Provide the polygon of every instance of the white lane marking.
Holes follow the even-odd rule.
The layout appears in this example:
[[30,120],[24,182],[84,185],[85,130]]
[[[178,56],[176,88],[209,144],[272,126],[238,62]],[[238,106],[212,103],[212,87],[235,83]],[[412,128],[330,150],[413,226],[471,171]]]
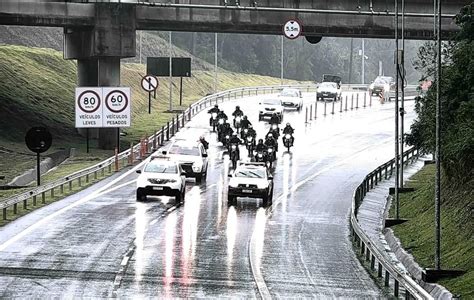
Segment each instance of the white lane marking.
[[157,222],[156,218],[155,220],[152,220],[149,224],[149,225],[153,225],[157,223]]
[[150,157],[145,160],[133,168],[107,184],[99,190],[93,192],[82,199],[75,202],[49,215],[28,227],[21,232],[15,236],[6,241],[0,245],[0,251],[4,250],[9,246],[33,231],[46,222],[51,220],[56,217],[75,207],[85,203],[99,196],[111,191],[129,184],[134,181],[130,181],[120,185],[117,187],[109,188],[118,182],[122,180],[134,172],[150,159]]

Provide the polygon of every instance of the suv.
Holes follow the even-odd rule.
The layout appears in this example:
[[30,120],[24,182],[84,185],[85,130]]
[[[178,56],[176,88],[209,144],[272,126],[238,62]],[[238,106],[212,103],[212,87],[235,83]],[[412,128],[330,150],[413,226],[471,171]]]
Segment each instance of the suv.
[[279,95],[280,100],[281,99],[283,107],[288,108],[296,108],[299,112],[302,108],[303,104],[302,98],[302,94],[300,90],[296,89],[284,88]]
[[369,86],[369,95],[374,96],[379,96],[383,93],[385,94],[389,92],[395,88],[395,83],[393,78],[389,76],[379,76],[375,78],[375,79]]
[[264,207],[272,204],[273,192],[273,178],[270,174],[264,163],[243,163],[238,166],[233,174],[229,174],[230,179],[228,185],[228,202],[230,205],[235,204],[237,197],[262,198]]
[[323,100],[327,98],[331,99],[334,101],[341,99],[341,90],[335,82],[324,82],[320,83],[317,89],[317,99],[319,100]]
[[259,104],[259,121],[260,121],[265,117],[271,117],[275,112],[279,118],[282,120],[283,116],[283,108],[281,99],[277,98],[270,98],[262,100]]
[[177,161],[184,172],[186,177],[191,177],[195,178],[197,183],[201,183],[203,179],[205,179],[207,175],[208,161],[207,156],[208,156],[204,146],[199,142],[194,142],[194,143],[184,140],[175,140],[170,146],[167,151],[163,151],[162,153],[171,159]]
[[183,203],[185,198],[185,177],[178,163],[165,158],[152,158],[144,167],[143,170],[137,170],[136,172],[140,174],[137,180],[136,200],[139,201],[146,200],[147,195],[164,196],[162,195],[175,197],[177,203]]

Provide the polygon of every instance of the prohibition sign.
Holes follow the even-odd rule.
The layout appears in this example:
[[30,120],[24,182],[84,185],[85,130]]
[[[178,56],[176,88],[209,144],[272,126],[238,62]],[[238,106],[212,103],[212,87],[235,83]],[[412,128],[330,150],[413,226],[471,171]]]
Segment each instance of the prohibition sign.
[[302,27],[301,23],[297,20],[293,19],[290,19],[284,24],[283,29],[283,34],[289,39],[295,39],[299,37],[302,31]]
[[107,107],[111,112],[115,113],[119,113],[123,111],[128,107],[128,103],[129,101],[127,96],[123,91],[119,90],[113,90],[106,96],[105,103]]
[[155,76],[149,75],[147,75],[142,78],[141,85],[144,90],[148,92],[151,92],[157,89],[159,84],[158,80]]
[[86,113],[92,113],[98,110],[100,106],[100,97],[95,91],[91,90],[86,90],[80,94],[77,101],[78,101],[78,105],[80,109],[81,110]]

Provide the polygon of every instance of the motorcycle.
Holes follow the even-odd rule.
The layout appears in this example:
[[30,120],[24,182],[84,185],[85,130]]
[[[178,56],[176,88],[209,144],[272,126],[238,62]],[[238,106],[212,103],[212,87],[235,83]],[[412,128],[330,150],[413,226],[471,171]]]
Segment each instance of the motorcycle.
[[225,120],[223,118],[219,118],[217,123],[218,141],[222,142],[223,139],[224,129]]
[[269,146],[266,151],[267,153],[267,162],[266,160],[267,167],[272,168],[273,162],[276,158],[276,152],[273,146]]
[[249,157],[251,157],[253,153],[253,150],[255,146],[255,141],[254,137],[249,135],[245,138],[246,148],[247,148]]
[[241,130],[241,139],[245,140],[247,136],[248,130],[248,128],[243,128],[245,129]]
[[258,162],[262,162],[266,163],[267,159],[266,153],[263,151],[257,151],[256,155],[255,156],[255,161]]
[[240,116],[236,116],[234,119],[233,123],[235,128],[236,128],[236,130],[238,133],[240,128],[242,117]]
[[225,134],[223,137],[222,142],[223,146],[226,148],[228,147],[230,139],[230,135],[229,134]]
[[233,143],[233,144],[230,145],[229,155],[231,163],[232,161],[232,165],[233,169],[235,169],[237,165],[237,161],[241,158],[239,158],[239,154],[238,145]]
[[272,124],[269,132],[270,134],[271,132],[275,140],[277,140],[279,138],[280,134],[280,130],[277,124]]
[[292,134],[291,134],[288,133],[283,136],[283,143],[286,148],[287,148],[288,152],[290,151],[290,147],[294,146],[293,145],[292,138]]
[[210,123],[212,124],[213,130],[211,131],[215,132],[216,130],[217,124],[218,126],[217,113],[215,112],[214,111],[211,115]]

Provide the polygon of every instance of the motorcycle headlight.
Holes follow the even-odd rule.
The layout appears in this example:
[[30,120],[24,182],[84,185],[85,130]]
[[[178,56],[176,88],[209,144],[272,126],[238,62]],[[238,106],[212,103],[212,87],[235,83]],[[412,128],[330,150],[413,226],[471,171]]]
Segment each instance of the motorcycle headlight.
[[262,153],[258,153],[258,157],[261,158],[263,157],[263,154]]
[[241,117],[236,117],[236,121],[240,122],[241,121]]
[[244,129],[244,132],[247,133],[248,133],[248,129]]
[[271,148],[267,150],[269,151],[267,152],[272,153],[273,151],[273,149]]
[[273,124],[272,127],[272,129],[277,129],[277,125],[275,124]]
[[224,119],[219,119],[219,124],[224,124]]
[[369,87],[369,89],[372,89],[370,90],[374,89],[374,84],[370,84]]
[[249,136],[248,138],[247,136],[247,141],[252,141],[253,139],[253,137]]
[[286,134],[285,137],[286,139],[290,139],[291,137],[291,135],[290,134]]
[[232,145],[231,148],[232,150],[236,150],[237,146],[236,148],[236,145]]
[[215,113],[212,113],[212,118],[216,119],[215,118],[217,117],[217,113],[213,112]]
[[231,137],[228,135],[226,135],[225,138],[228,139]]

